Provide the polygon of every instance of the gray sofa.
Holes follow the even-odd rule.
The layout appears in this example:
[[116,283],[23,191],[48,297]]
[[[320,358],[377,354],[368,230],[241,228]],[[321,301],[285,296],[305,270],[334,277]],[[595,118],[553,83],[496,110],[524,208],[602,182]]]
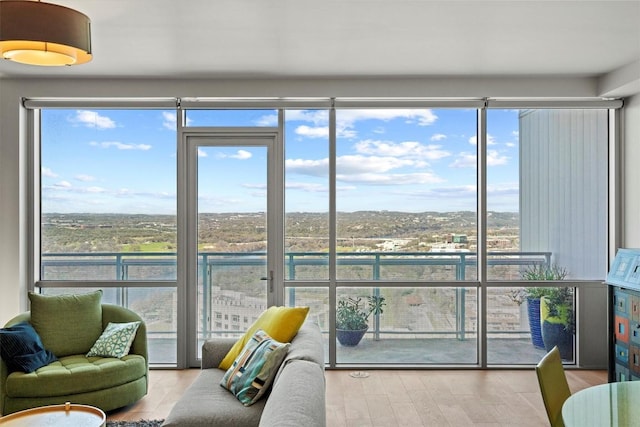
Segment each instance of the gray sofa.
[[251,406],[245,408],[234,395],[218,384],[226,371],[216,368],[237,339],[229,338],[218,338],[206,341],[202,348],[202,369],[198,377],[172,409],[162,426],[196,427],[201,426],[235,426],[321,427],[326,426],[324,359],[323,339],[319,327],[312,322],[305,322],[292,341],[289,351],[275,379],[269,394]]

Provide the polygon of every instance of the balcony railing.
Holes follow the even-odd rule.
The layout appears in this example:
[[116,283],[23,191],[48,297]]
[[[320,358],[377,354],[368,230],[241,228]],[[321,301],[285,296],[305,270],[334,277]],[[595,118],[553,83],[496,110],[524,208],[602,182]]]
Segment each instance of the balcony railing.
[[[111,280],[126,282],[132,280],[149,281],[149,287],[174,286],[176,278],[176,252],[143,253],[139,252],[102,252],[98,253],[42,253],[41,276],[45,287],[57,280],[78,282],[78,286],[82,287],[82,281]],[[465,339],[466,330],[465,293],[464,281],[472,280],[467,271],[470,266],[475,274],[477,262],[477,254],[469,252],[346,252],[337,254],[338,274],[346,274],[350,267],[368,267],[367,280],[371,281],[375,294],[381,290],[375,285],[379,283],[384,287],[393,286],[393,279],[385,277],[384,268],[399,267],[411,268],[424,266],[441,267],[443,272],[447,269],[455,272],[441,281],[452,281],[452,286],[455,290],[455,330],[445,332],[454,334],[460,340]],[[206,338],[216,333],[228,333],[233,331],[213,331],[211,325],[211,290],[215,283],[215,272],[222,267],[260,267],[266,264],[266,254],[262,252],[247,253],[225,252],[201,252],[198,259],[200,295],[202,295],[202,305],[200,309],[200,326],[202,337]],[[487,259],[488,266],[506,266],[515,274],[522,269],[534,265],[550,265],[551,252],[489,252]],[[311,267],[327,267],[329,262],[328,254],[323,252],[290,252],[285,254],[284,262],[287,282],[297,280],[300,269]],[[374,318],[373,338],[379,338],[381,333],[397,334],[403,332],[381,331],[379,318]],[[295,306],[296,294],[296,285],[288,285],[288,303]],[[116,303],[128,306],[125,289],[127,285],[118,288],[121,295]],[[176,331],[155,331],[159,334],[170,334]],[[507,333],[525,333],[529,331],[512,331]],[[424,286],[421,280],[417,286]],[[411,332],[414,336],[420,332]]]

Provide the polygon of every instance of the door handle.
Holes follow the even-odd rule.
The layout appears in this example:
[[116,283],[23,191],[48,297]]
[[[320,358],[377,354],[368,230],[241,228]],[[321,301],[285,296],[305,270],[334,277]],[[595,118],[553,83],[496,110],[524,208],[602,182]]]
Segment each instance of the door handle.
[[268,284],[269,292],[273,292],[273,279],[274,275],[272,270],[270,270],[269,273],[268,277],[262,277],[260,280],[268,281]]

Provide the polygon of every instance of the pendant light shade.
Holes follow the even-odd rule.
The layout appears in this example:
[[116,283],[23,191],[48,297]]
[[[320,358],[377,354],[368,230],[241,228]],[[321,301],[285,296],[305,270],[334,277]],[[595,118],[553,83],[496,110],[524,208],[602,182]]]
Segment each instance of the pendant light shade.
[[27,0],[0,0],[0,53],[4,59],[31,65],[48,66],[76,65],[88,62],[92,59],[91,47],[90,20],[87,16],[73,9],[53,4]]

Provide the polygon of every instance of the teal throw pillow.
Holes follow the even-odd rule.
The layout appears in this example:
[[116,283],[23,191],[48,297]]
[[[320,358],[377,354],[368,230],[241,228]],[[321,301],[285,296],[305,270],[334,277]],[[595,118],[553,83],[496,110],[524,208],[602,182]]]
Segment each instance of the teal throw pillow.
[[261,329],[254,333],[232,365],[226,372],[220,384],[236,396],[244,406],[250,406],[260,399],[268,390],[290,347],[290,343],[280,343],[272,338]]
[[81,354],[85,354],[101,334],[103,329],[102,320],[102,307],[101,303],[102,289],[97,291],[81,294],[45,295],[29,293],[29,297],[31,304],[31,317],[30,322],[38,333],[44,346],[58,357]]
[[141,322],[136,321],[127,323],[109,323],[102,334],[94,344],[87,354],[87,357],[97,356],[102,357],[109,357],[120,358],[128,354],[131,346],[135,338],[137,330]]
[[2,359],[6,364],[9,372],[19,371],[30,373],[57,360],[54,354],[44,348],[40,338],[35,330],[29,322],[21,322],[11,326],[0,330],[0,355]]

